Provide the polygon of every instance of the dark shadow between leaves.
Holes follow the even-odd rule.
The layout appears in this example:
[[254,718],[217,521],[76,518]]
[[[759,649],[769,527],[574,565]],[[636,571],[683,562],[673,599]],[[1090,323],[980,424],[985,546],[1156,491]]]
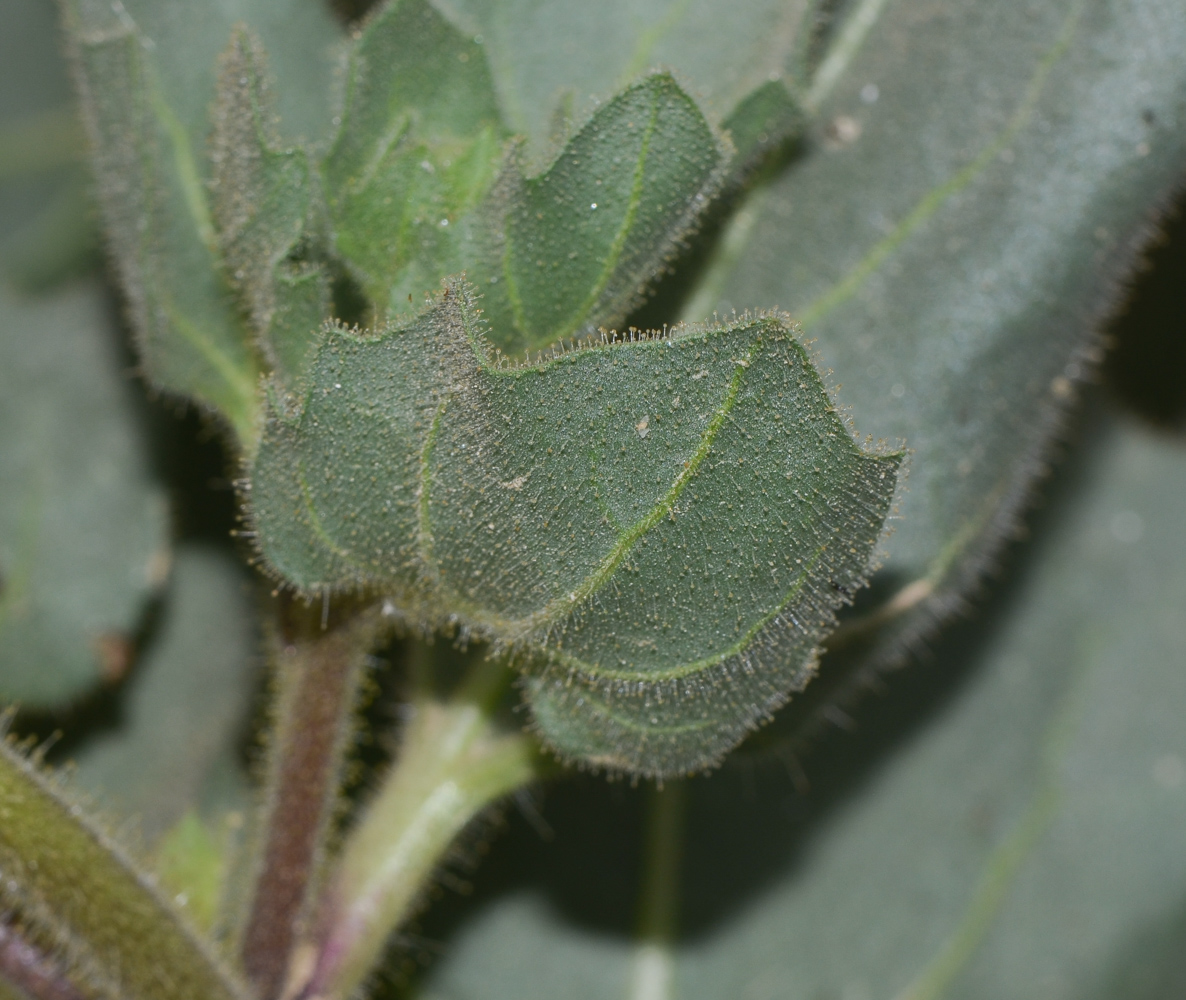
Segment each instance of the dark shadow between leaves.
[[1158,426],[1169,429],[1186,430],[1186,190],[1165,217],[1162,235],[1149,250],[1145,266],[1134,278],[1128,304],[1111,325],[1110,333],[1114,345],[1105,364],[1105,380],[1112,394],[1124,406]]

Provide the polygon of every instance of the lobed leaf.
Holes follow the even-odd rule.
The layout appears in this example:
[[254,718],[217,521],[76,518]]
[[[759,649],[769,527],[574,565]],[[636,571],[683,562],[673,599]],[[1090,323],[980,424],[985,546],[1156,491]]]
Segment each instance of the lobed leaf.
[[447,274],[461,270],[458,219],[482,200],[495,178],[504,133],[483,49],[444,19],[427,0],[400,0],[388,3],[365,23],[351,52],[340,129],[322,166],[338,252],[359,278],[381,316],[387,309],[409,313],[408,302],[417,302]]
[[554,163],[537,177],[524,178],[517,157],[512,155],[486,212],[483,251],[471,269],[483,293],[495,344],[511,353],[544,346],[621,322],[678,247],[715,192],[730,154],[692,99],[667,74],[657,74],[625,90],[597,112],[566,145]]
[[147,445],[101,290],[90,283],[67,288],[52,298],[24,302],[0,290],[0,504],[0,698],[45,708],[76,698],[101,683],[119,680],[131,666],[136,638],[149,603],[164,582],[170,562],[166,500],[144,454]]
[[660,775],[708,767],[811,675],[819,642],[834,622],[833,609],[860,585],[893,494],[900,454],[868,454],[855,444],[789,324],[774,316],[625,342],[593,344],[528,367],[493,366],[470,288],[454,279],[431,308],[413,322],[372,335],[327,327],[299,414],[272,411],[251,473],[250,504],[261,551],[274,573],[306,592],[363,588],[383,591],[413,619],[429,625],[454,620],[516,652],[531,678],[526,689],[544,736],[562,753],[610,768]]

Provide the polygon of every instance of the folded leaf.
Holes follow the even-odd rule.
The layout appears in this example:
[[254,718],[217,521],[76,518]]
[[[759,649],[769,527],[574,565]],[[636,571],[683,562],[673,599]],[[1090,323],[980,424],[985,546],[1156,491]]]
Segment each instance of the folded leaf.
[[490,241],[470,268],[484,297],[495,344],[511,353],[544,347],[557,341],[621,322],[678,247],[716,190],[731,152],[716,136],[697,105],[667,74],[657,74],[617,95],[570,140],[554,163],[538,177],[524,178],[513,155],[486,211],[491,232],[478,238]]
[[144,455],[147,443],[102,290],[85,283],[43,300],[22,302],[0,291],[0,495],[0,698],[44,707],[67,701],[104,682],[118,681],[131,666],[135,638],[153,596],[163,584],[169,564],[167,500]]
[[457,219],[480,202],[495,178],[504,133],[483,48],[459,32],[425,0],[389,2],[363,26],[351,54],[340,129],[323,167],[338,251],[357,274],[380,315],[388,309],[412,314],[445,275],[461,270]]
[[900,454],[868,454],[855,444],[792,328],[781,317],[746,318],[724,326],[585,347],[529,367],[494,367],[469,288],[454,279],[433,307],[412,323],[374,335],[327,329],[299,415],[272,412],[251,476],[250,503],[261,552],[278,576],[307,592],[365,588],[383,591],[408,615],[426,625],[455,621],[515,652],[532,677],[528,689],[542,733],[561,753],[619,770],[668,775],[709,766],[807,680],[835,609],[861,582],[893,494]]

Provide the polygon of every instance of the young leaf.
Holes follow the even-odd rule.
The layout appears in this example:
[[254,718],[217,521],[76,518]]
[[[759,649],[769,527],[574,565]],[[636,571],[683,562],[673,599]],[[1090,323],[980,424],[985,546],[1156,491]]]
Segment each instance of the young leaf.
[[383,590],[408,614],[426,623],[456,620],[516,651],[533,678],[528,688],[543,734],[560,752],[615,769],[661,775],[708,767],[807,679],[835,609],[861,582],[892,497],[900,454],[866,454],[854,442],[789,324],[775,316],[563,353],[535,366],[494,368],[469,288],[455,279],[420,319],[373,336],[328,328],[299,415],[272,412],[251,476],[251,510],[263,556],[278,575],[305,591],[368,588]]
[[800,133],[806,122],[806,114],[782,81],[768,81],[743,98],[724,121],[722,126],[729,134],[735,149],[730,169],[731,178],[735,182],[742,180],[762,162],[764,156]]
[[42,301],[21,302],[0,289],[0,492],[0,698],[43,708],[67,701],[102,682],[119,680],[131,666],[135,638],[150,599],[164,583],[169,563],[167,498],[148,467],[139,413],[119,355],[105,297],[97,286],[83,283]]
[[409,313],[408,296],[419,306],[424,295],[447,274],[460,270],[457,219],[481,201],[494,179],[504,134],[483,49],[452,26],[425,0],[389,2],[363,27],[351,55],[341,127],[323,167],[338,252],[352,266],[381,316],[387,308]]
[[242,296],[261,350],[283,389],[294,391],[305,373],[320,325],[328,312],[329,282],[327,271],[314,260],[300,260],[303,239],[310,238],[315,204],[309,157],[302,148],[280,149],[273,122],[265,59],[261,44],[245,27],[239,26],[221,60],[212,141],[214,212],[220,250],[231,283]]
[[0,749],[0,864],[4,874],[0,894],[5,919],[20,927],[24,936],[84,996],[116,1000],[230,1000],[249,996],[246,990],[113,842],[87,821],[35,767],[6,744]]
[[489,242],[472,265],[497,346],[511,353],[535,349],[621,321],[674,252],[715,191],[730,155],[695,103],[667,74],[657,74],[628,89],[596,112],[543,174],[525,179],[513,154],[484,214],[490,230],[478,239]]
[[160,387],[193,398],[223,414],[243,442],[254,437],[257,364],[218,270],[213,227],[195,150],[186,129],[163,95],[151,44],[123,8],[72,0],[66,4],[66,21],[108,236],[115,256],[146,373]]

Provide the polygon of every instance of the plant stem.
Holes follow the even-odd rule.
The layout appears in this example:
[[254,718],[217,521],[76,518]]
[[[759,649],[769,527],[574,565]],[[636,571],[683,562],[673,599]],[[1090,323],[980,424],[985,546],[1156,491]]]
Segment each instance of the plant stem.
[[667,1000],[672,994],[673,963],[671,954],[678,928],[680,866],[682,854],[682,829],[684,818],[684,784],[680,780],[652,790],[645,839],[644,869],[639,906],[638,931],[639,944],[636,951],[630,997],[634,1000]]
[[19,988],[21,993],[36,1000],[84,1000],[85,996],[67,977],[48,954],[38,948],[19,932],[15,925],[0,921],[0,972],[5,980]]
[[254,890],[241,942],[243,966],[262,1000],[279,997],[287,978],[294,945],[303,932],[314,896],[316,877],[338,800],[342,763],[351,735],[363,666],[380,633],[380,615],[373,609],[348,608],[331,622],[320,607],[303,607],[285,599],[278,609],[279,626],[273,640],[278,692],[257,868]]
[[533,739],[525,733],[507,731],[494,719],[495,711],[512,673],[503,661],[487,659],[476,662],[449,700],[434,698],[420,685],[403,739],[400,755],[343,850],[340,865],[323,898],[314,960],[300,997],[346,997],[366,978],[381,956],[389,935],[408,917],[458,833],[491,802],[541,776],[543,763]]

